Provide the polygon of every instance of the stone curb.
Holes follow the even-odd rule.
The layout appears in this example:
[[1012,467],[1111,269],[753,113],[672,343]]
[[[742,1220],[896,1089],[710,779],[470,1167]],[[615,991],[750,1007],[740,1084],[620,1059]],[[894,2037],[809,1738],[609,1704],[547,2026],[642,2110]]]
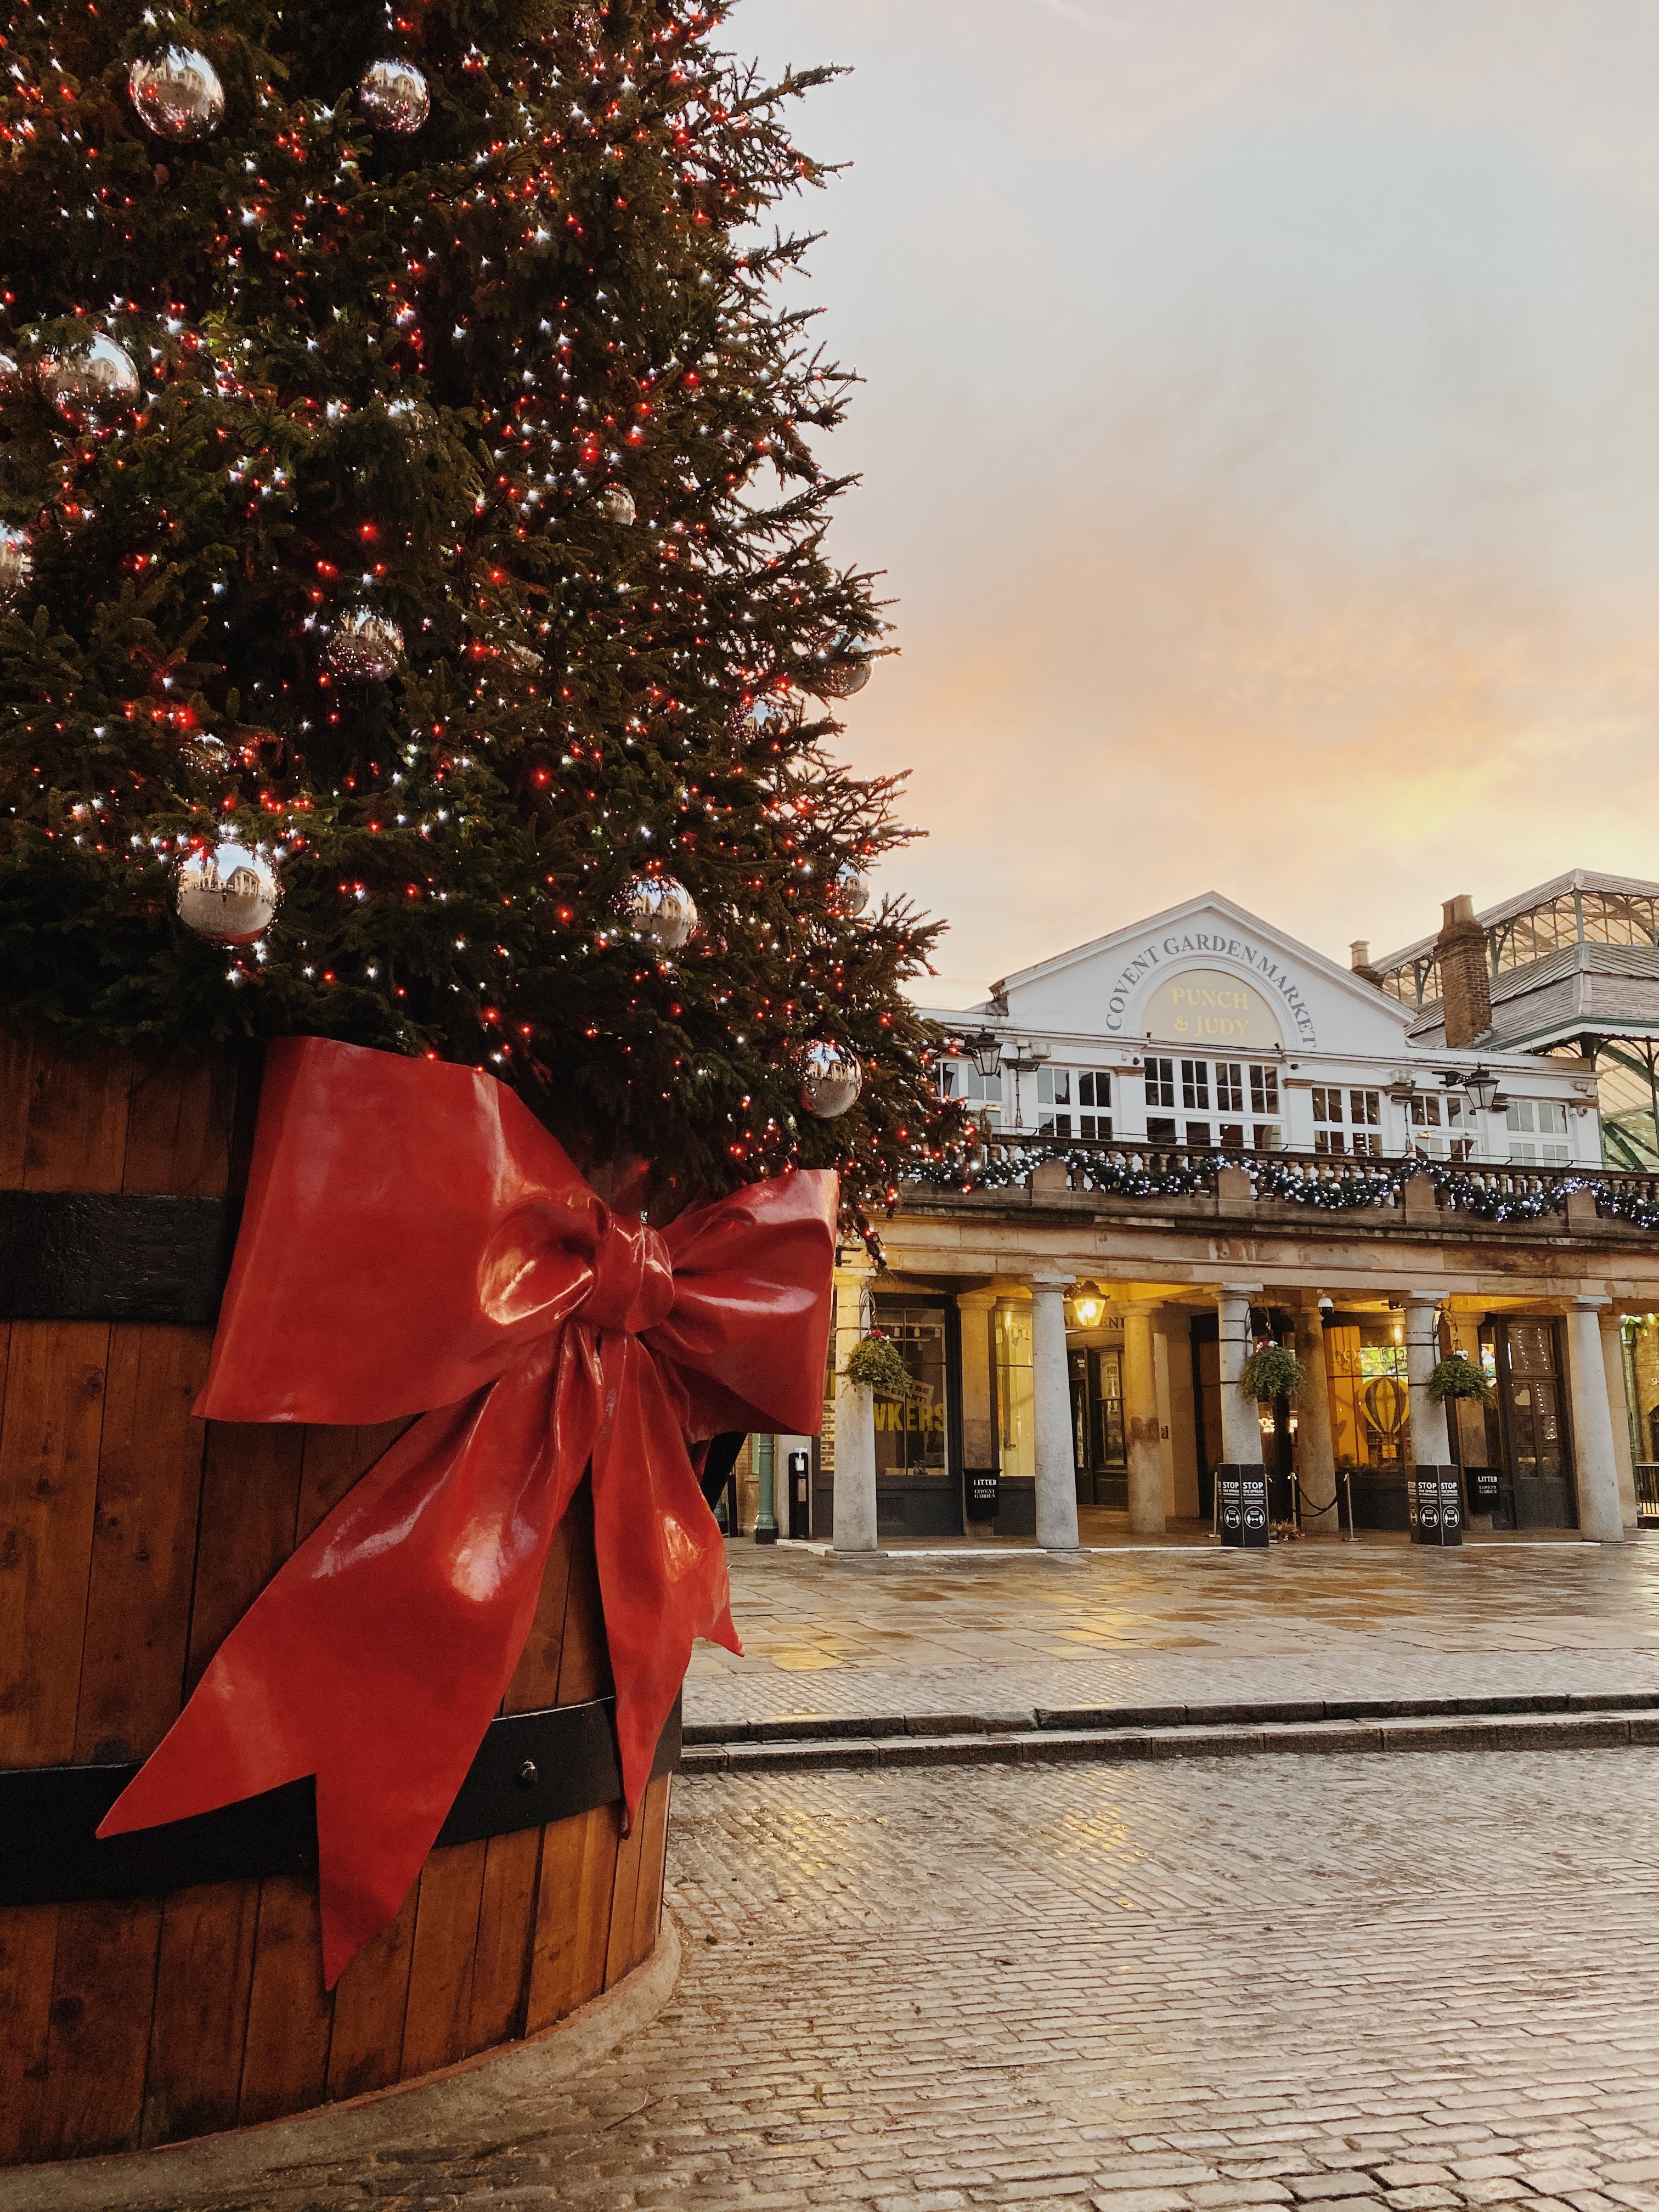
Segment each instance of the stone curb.
[[973,1713],[843,1717],[793,1716],[750,1722],[684,1723],[682,1740],[687,1747],[846,1738],[861,1742],[906,1735],[929,1738],[1044,1730],[1112,1729],[1353,1720],[1437,1719],[1449,1717],[1659,1711],[1659,1691],[1650,1692],[1542,1693],[1388,1699],[1352,1698],[1155,1705],[995,1709]]
[[[1607,1748],[1659,1745],[1659,1698],[1630,1698],[1627,1709],[1609,1710],[1614,1700],[1585,1709],[1560,1699],[1544,1713],[1520,1700],[1486,1701],[1523,1709],[1495,1713],[1440,1709],[1426,1718],[1320,1717],[1317,1706],[1279,1719],[1121,1727],[1061,1727],[1051,1715],[1046,1725],[1015,1729],[846,1735],[697,1744],[684,1750],[680,1771],[685,1775],[885,1769],[994,1764],[1107,1763],[1288,1753],[1322,1755],[1385,1753]],[[1455,1708],[1480,1705],[1482,1700],[1445,1701]]]
[[419,2142],[497,2143],[514,2134],[550,2125],[568,2111],[562,2085],[590,2071],[609,2051],[649,2025],[667,2005],[679,1978],[682,1954],[678,1929],[665,1911],[653,1953],[614,1987],[536,2038],[513,2043],[412,2081],[297,2116],[159,2148],[76,2160],[0,2169],[0,2212],[177,2212],[245,2194],[250,2207],[283,2189],[325,2188],[337,2163]]

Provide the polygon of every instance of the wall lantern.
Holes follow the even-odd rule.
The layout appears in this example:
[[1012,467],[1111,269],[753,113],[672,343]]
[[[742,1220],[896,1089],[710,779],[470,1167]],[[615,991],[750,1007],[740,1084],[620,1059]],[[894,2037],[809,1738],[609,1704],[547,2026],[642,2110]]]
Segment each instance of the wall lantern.
[[1500,1079],[1482,1066],[1463,1078],[1463,1087],[1474,1108],[1483,1112],[1492,1110],[1500,1086]]
[[1074,1320],[1077,1326],[1085,1329],[1091,1329],[1099,1322],[1105,1310],[1107,1302],[1097,1284],[1085,1280],[1075,1288],[1071,1301]]
[[976,1071],[983,1078],[988,1079],[1000,1074],[1002,1063],[1002,1039],[988,1029],[965,1040],[966,1048]]

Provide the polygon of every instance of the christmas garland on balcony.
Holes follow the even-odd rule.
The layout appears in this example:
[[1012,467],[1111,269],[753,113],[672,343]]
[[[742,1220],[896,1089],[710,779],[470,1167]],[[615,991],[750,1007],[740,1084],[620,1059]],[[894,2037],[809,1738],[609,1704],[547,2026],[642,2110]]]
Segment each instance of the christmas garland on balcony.
[[1314,1172],[1272,1156],[1217,1152],[1179,1155],[1154,1167],[1133,1152],[1103,1152],[1040,1139],[981,1152],[965,1146],[945,1152],[919,1169],[916,1180],[965,1192],[993,1193],[1025,1186],[1036,1166],[1057,1162],[1066,1166],[1072,1188],[1115,1197],[1166,1198],[1214,1194],[1220,1169],[1232,1165],[1249,1176],[1254,1197],[1333,1212],[1373,1210],[1398,1204],[1407,1182],[1427,1176],[1443,1206],[1491,1224],[1519,1224],[1559,1213],[1565,1196],[1577,1190],[1594,1194],[1600,1214],[1647,1230],[1659,1228],[1659,1203],[1606,1176],[1586,1171],[1545,1182],[1522,1171],[1518,1179],[1502,1169],[1412,1158],[1370,1163]]

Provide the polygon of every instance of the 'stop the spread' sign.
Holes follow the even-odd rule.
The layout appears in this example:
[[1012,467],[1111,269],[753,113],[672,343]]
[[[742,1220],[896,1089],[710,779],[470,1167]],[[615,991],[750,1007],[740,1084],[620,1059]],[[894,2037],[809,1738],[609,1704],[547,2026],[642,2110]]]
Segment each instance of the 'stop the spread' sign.
[[1194,969],[1155,984],[1146,1007],[1143,1028],[1148,1038],[1192,1046],[1236,1047],[1243,1049],[1278,1048],[1282,1041],[1281,1029],[1272,1008],[1258,988],[1240,976],[1211,969]]
[[[1111,1035],[1145,1035],[1161,1041],[1277,1046],[1289,1036],[1305,1048],[1317,1044],[1313,1014],[1295,977],[1273,953],[1245,939],[1200,928],[1146,941],[1127,957],[1108,996],[1103,1027]],[[1234,970],[1181,969],[1181,962],[1206,955],[1238,965]],[[1249,1027],[1235,1030],[1196,1026],[1202,1019],[1244,1021]],[[1244,1006],[1218,1004],[1223,994],[1249,1000]],[[1145,994],[1143,1016],[1131,1022],[1130,1009]],[[1174,996],[1180,991],[1200,994],[1197,1003]],[[1208,991],[1218,1001],[1205,1005],[1201,994]],[[1185,1030],[1172,1025],[1181,1018],[1190,1024]]]

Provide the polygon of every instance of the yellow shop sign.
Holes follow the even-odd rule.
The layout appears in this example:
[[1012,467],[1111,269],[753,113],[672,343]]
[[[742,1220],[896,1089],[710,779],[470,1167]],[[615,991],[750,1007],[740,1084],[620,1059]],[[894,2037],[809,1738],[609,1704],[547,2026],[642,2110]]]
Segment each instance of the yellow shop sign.
[[1150,996],[1146,1010],[1146,1033],[1150,1038],[1207,1050],[1275,1048],[1281,1043],[1281,1032],[1273,1007],[1252,984],[1236,974],[1198,969],[1161,981]]

